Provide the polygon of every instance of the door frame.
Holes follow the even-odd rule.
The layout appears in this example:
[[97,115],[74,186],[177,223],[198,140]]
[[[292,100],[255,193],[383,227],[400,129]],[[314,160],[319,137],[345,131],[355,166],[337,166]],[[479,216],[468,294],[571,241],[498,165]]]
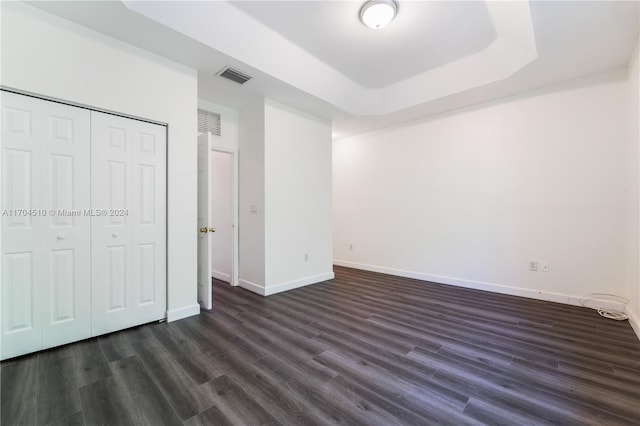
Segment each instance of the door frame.
[[[232,179],[232,217],[233,221],[232,238],[232,267],[230,285],[235,286],[239,286],[239,198],[239,175],[238,170],[239,158],[239,149],[226,147],[220,144],[216,144],[217,140],[217,136],[209,133],[210,144],[209,146],[211,150],[232,155],[233,178]],[[210,155],[208,160],[211,161]],[[209,180],[210,183],[210,175]]]

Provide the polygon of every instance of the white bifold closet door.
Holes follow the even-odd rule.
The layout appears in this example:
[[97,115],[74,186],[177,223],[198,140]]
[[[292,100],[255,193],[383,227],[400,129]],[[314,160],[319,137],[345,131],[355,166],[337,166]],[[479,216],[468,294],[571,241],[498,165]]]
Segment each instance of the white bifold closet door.
[[90,113],[86,110],[15,94],[1,92],[2,114],[2,235],[1,239],[2,263],[2,318],[2,346],[0,355],[2,359],[86,338],[91,335],[91,307],[89,302],[91,291],[90,250],[90,218],[74,213],[90,208],[89,165],[90,147]]
[[7,92],[0,90],[1,118],[1,193],[0,360],[165,318],[166,314],[166,127]]
[[166,313],[166,161],[165,155],[166,129],[162,126],[92,111],[91,128],[92,149],[91,164],[91,205],[95,215],[91,224],[92,246],[92,320],[93,336],[164,318]]

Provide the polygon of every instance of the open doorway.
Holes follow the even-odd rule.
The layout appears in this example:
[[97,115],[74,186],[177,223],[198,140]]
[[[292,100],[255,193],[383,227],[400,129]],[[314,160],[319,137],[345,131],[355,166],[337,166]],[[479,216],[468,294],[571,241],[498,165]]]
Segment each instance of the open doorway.
[[210,155],[210,213],[211,223],[215,224],[215,235],[210,239],[211,273],[212,277],[228,283],[233,283],[233,251],[234,211],[233,207],[234,201],[233,186],[234,180],[234,153],[211,150]]
[[212,286],[213,276],[234,286],[238,286],[238,150],[224,146],[224,140],[219,136],[208,133],[204,133],[198,136],[198,301],[202,308],[208,310],[212,308]]

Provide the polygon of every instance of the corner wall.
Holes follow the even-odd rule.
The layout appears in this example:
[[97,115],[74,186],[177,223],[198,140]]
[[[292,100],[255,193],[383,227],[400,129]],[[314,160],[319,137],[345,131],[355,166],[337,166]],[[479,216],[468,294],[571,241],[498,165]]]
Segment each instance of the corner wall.
[[334,278],[333,270],[332,201],[332,187],[331,166],[332,156],[331,123],[307,114],[271,100],[265,100],[265,174],[266,192],[265,196],[266,244],[266,295]]
[[265,170],[264,160],[265,156],[264,99],[258,99],[240,111],[239,125],[239,286],[264,295],[265,281]]
[[2,2],[1,73],[0,85],[54,98],[161,122],[168,123],[168,233],[168,320],[175,320],[200,313],[197,301],[197,236],[196,232],[197,178],[195,165],[197,161],[197,76],[196,71],[78,25],[43,12],[26,4],[15,2]]
[[334,278],[332,260],[331,171],[331,126],[328,122],[268,99],[259,99],[240,111],[240,286],[262,295],[268,295]]
[[[474,288],[579,305],[580,296],[596,292],[626,296],[627,212],[626,186],[627,152],[627,74],[622,70],[585,79],[374,133],[334,141],[333,171],[334,213],[334,251],[336,264]],[[550,272],[529,272],[528,260],[537,260],[539,269],[548,261]]]
[[639,124],[640,116],[640,67],[639,62],[640,38],[635,51],[629,65],[628,84],[628,114],[630,134],[629,138],[628,167],[628,230],[627,236],[628,242],[628,257],[627,280],[629,304],[628,309],[629,321],[640,339],[640,211],[640,128]]

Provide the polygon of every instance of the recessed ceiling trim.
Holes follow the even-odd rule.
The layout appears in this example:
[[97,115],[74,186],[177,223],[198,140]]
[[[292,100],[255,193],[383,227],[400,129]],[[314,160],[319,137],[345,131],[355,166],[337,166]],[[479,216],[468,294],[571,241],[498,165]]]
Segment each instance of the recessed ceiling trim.
[[[357,83],[257,20],[226,2],[141,2],[124,0],[123,4],[131,10],[165,25],[266,74],[322,100],[350,114],[358,116],[383,115],[429,102],[505,79],[538,57],[530,10],[529,1],[507,2],[485,2],[496,33],[496,39],[483,50],[380,89],[368,89]],[[260,45],[270,47],[266,49],[256,48],[255,40],[260,40]]]

